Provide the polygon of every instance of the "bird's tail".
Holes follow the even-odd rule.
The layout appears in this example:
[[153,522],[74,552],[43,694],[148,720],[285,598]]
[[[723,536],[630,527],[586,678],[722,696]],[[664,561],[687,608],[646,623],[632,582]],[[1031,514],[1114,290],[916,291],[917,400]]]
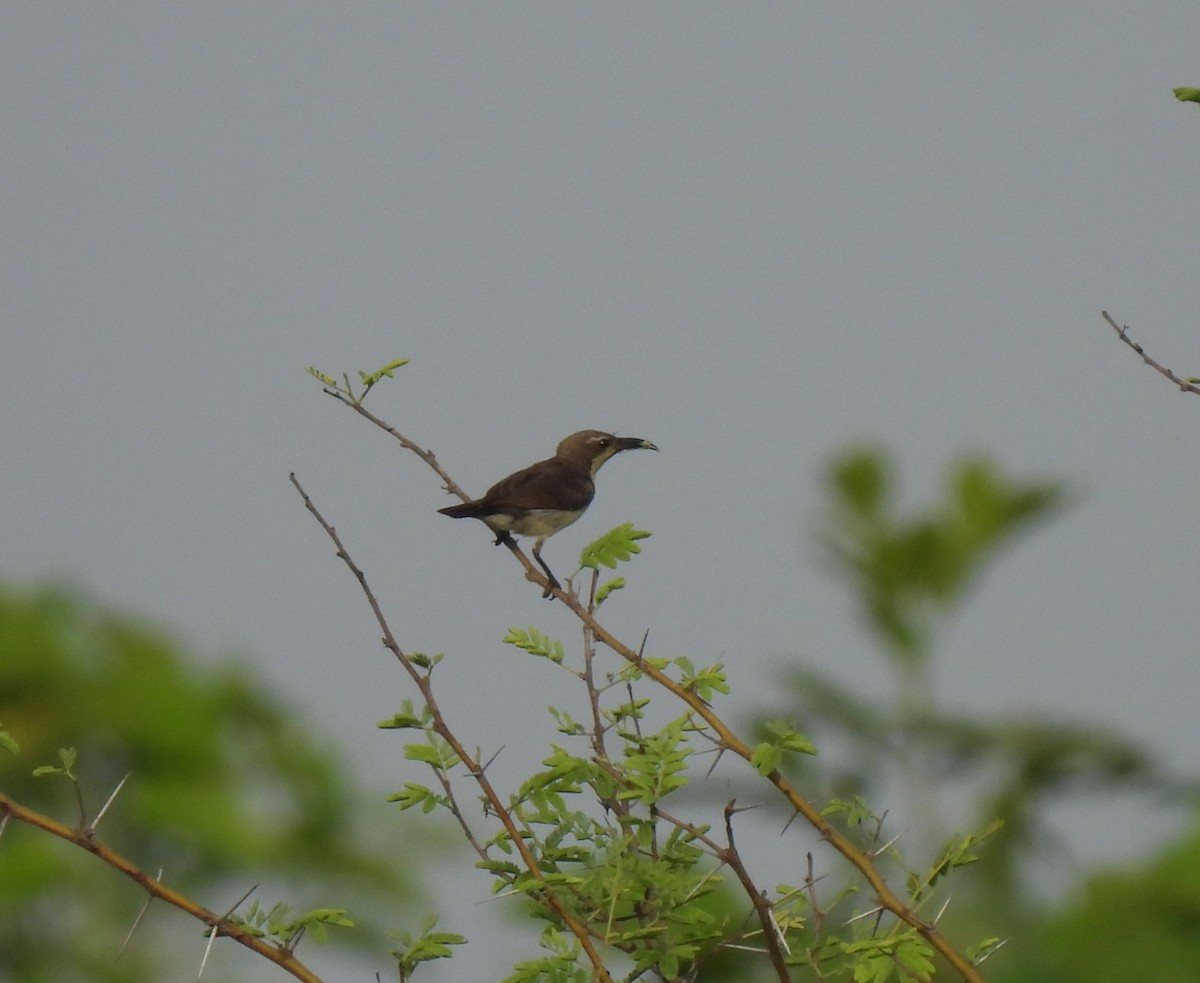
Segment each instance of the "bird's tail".
[[488,513],[487,510],[477,503],[469,502],[450,506],[437,510],[441,514],[456,518],[465,517],[473,517],[478,518]]

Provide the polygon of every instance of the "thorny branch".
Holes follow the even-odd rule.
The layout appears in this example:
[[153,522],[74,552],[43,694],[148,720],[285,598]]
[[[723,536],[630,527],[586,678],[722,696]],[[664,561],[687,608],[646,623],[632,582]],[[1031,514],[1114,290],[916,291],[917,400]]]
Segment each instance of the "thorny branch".
[[221,915],[207,909],[145,872],[132,861],[98,841],[87,828],[71,828],[24,806],[0,792],[0,816],[10,817],[60,838],[92,854],[109,866],[130,878],[151,896],[180,909],[211,928],[218,934],[229,938],[264,957],[305,983],[321,983],[320,978],[298,960],[291,949],[273,944],[244,930]]
[[[289,479],[299,493],[306,508],[321,526],[336,548],[336,554],[357,579],[382,633],[382,643],[397,659],[417,687],[431,717],[431,727],[464,764],[486,798],[489,805],[505,829],[513,846],[530,876],[540,883],[545,883],[545,876],[513,816],[488,778],[478,759],[467,750],[445,720],[434,694],[430,677],[416,666],[398,644],[387,620],[363,572],[350,556],[333,526],[324,519],[293,473]],[[541,894],[541,899],[576,938],[592,965],[595,978],[603,983],[611,983],[611,978],[586,926],[575,917],[547,887]],[[389,428],[409,448],[416,447]]]
[[[934,924],[922,918],[893,891],[869,854],[858,847],[839,830],[776,768],[765,776],[797,813],[827,842],[856,869],[872,890],[875,904],[915,930],[966,983],[984,983],[976,966],[952,944]],[[594,615],[573,593],[551,586],[511,538],[508,547],[525,569],[527,579],[541,586],[570,610],[593,637],[684,703],[711,728],[722,750],[728,750],[750,763],[754,749],[733,732],[703,699],[645,660],[640,653],[627,646],[596,621]],[[433,468],[448,490],[465,498],[465,494],[436,461],[434,456],[378,417],[363,408],[360,403],[327,389],[329,393],[391,435]],[[373,597],[367,597],[385,633],[384,644],[404,661]],[[319,520],[338,546],[338,553],[351,567],[365,589],[364,576],[350,562],[331,527]],[[510,832],[524,857],[527,849],[515,830]],[[422,688],[423,696],[427,688],[413,668],[406,666]],[[588,931],[577,923],[569,927],[578,937]],[[316,514],[306,495],[305,505]],[[590,945],[587,949],[590,958],[595,954]]]

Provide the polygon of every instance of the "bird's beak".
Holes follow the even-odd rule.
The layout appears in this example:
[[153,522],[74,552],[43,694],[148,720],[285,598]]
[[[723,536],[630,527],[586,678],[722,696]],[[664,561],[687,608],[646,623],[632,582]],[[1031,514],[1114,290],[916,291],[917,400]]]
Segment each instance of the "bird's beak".
[[617,450],[621,451],[633,449],[646,449],[658,451],[657,446],[648,440],[636,437],[617,437]]

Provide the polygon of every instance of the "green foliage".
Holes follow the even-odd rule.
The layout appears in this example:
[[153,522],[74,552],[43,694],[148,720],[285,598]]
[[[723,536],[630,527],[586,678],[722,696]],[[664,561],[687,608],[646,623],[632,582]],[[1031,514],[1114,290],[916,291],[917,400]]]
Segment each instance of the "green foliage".
[[588,983],[592,978],[591,974],[580,962],[581,951],[575,939],[553,926],[548,926],[542,933],[540,944],[550,955],[519,962],[514,968],[514,973],[504,978],[501,983]]
[[557,664],[561,664],[565,657],[564,649],[561,641],[549,638],[532,625],[524,629],[516,628],[510,628],[502,640],[507,643],[539,657],[548,659]]
[[387,797],[389,801],[398,803],[403,811],[419,805],[424,813],[428,813],[438,806],[448,804],[445,797],[437,795],[430,788],[411,782],[406,782],[402,791],[392,794]]
[[0,749],[5,750],[14,755],[18,755],[20,751],[19,745],[4,728],[0,724]]
[[686,657],[678,657],[673,661],[683,671],[679,682],[685,688],[694,692],[704,701],[711,702],[716,693],[729,694],[729,689],[722,664],[716,663],[697,670],[691,660]]
[[610,530],[599,538],[588,544],[582,549],[579,562],[582,568],[598,569],[601,565],[613,569],[621,562],[626,562],[641,551],[636,541],[647,538],[652,534],[648,531],[635,529],[632,523],[625,523]]
[[439,770],[449,770],[461,761],[448,743],[431,731],[427,731],[425,743],[412,743],[404,745],[404,757],[410,760],[420,761],[433,766]]
[[72,770],[78,757],[78,751],[74,748],[60,748],[58,752],[60,765],[43,765],[34,768],[32,772],[33,777],[64,776],[73,782],[77,779]]
[[384,378],[394,379],[394,370],[407,364],[410,360],[405,358],[391,360],[372,372],[359,370],[357,374],[363,387],[361,392],[356,394],[347,374],[343,374],[340,380],[312,366],[306,367],[305,371],[324,385],[327,389],[345,396],[351,403],[360,404],[372,387]]
[[360,370],[359,373],[360,381],[369,388],[385,377],[390,379],[394,378],[394,370],[409,363],[409,359],[405,358],[390,361],[373,372],[368,373]]
[[[1141,950],[1140,962],[1116,954],[1133,938],[1154,933],[1129,921],[1128,911],[1146,912],[1153,904],[1131,889],[1124,923],[1114,908],[1110,927],[1095,915],[1078,915],[1078,949],[1042,974],[1030,968],[1048,962],[1057,926],[1033,943],[1020,941],[1030,933],[1034,910],[1020,878],[1032,852],[1054,842],[1043,824],[1047,805],[1065,795],[1137,790],[1177,796],[1193,787],[1161,772],[1153,756],[1132,740],[1096,724],[1022,715],[1012,718],[950,711],[934,704],[931,675],[938,627],[955,613],[983,572],[1022,531],[1062,509],[1066,497],[1058,485],[1014,480],[985,460],[967,457],[952,464],[940,492],[928,503],[903,512],[898,505],[894,468],[880,451],[860,449],[837,458],[830,468],[828,522],[822,537],[828,555],[852,586],[898,685],[891,698],[869,699],[857,684],[848,686],[798,664],[788,667],[788,697],[776,708],[799,720],[825,753],[819,758],[793,756],[779,765],[814,795],[828,795],[823,812],[876,846],[880,861],[899,866],[901,858],[867,803],[898,783],[930,807],[916,835],[933,836],[943,816],[934,804],[942,788],[952,788],[958,801],[969,801],[980,832],[951,837],[925,870],[904,870],[906,894],[913,905],[933,904],[946,876],[957,871],[950,920],[987,926],[988,936],[967,952],[978,963],[1009,943],[994,972],[1010,971],[1013,983],[1154,978],[1173,980],[1152,954],[1156,946],[1168,948],[1161,936]],[[872,979],[873,968],[883,973],[891,955],[882,951],[864,962],[861,949],[855,978]],[[1177,963],[1193,978],[1200,952],[1185,948]],[[761,744],[755,758],[762,769],[773,761]]]
[[863,604],[867,620],[897,660],[921,661],[928,655],[932,615],[957,603],[980,572],[1019,532],[1051,515],[1063,503],[1064,493],[1056,484],[1012,481],[986,458],[964,457],[954,463],[946,478],[944,500],[911,517],[902,516],[895,501],[895,480],[891,463],[880,449],[858,449],[838,457],[831,466],[828,481],[831,505],[824,545],[836,569],[846,576]]
[[401,710],[386,720],[378,722],[376,726],[381,729],[425,729],[431,721],[431,714],[427,707],[422,707],[420,711],[415,710],[412,700],[407,698],[402,701]]
[[[344,938],[346,945],[374,945],[381,936],[371,910],[407,884],[397,857],[381,848],[382,830],[365,822],[361,799],[343,780],[344,771],[299,715],[272,700],[269,685],[230,665],[200,668],[163,632],[94,606],[65,590],[20,591],[0,586],[0,715],[21,755],[0,760],[0,790],[70,826],[80,822],[75,785],[88,822],[125,774],[133,773],[104,818],[98,837],[181,890],[206,899],[238,892],[259,876],[292,886],[298,895],[331,896],[356,906],[364,924]],[[154,930],[137,932],[116,966],[112,960],[142,901],[127,881],[74,848],[11,822],[0,846],[0,979],[27,981],[133,981],[166,979],[180,967],[179,929],[194,931],[185,919],[162,912]]]
[[853,977],[854,983],[884,983],[896,977],[903,983],[928,979],[933,975],[932,949],[914,934],[905,933],[898,936],[886,936],[842,944],[840,948],[846,954],[854,957]]
[[429,915],[422,922],[420,932],[416,935],[402,931],[396,931],[389,934],[401,945],[397,949],[393,949],[391,954],[397,961],[400,982],[404,983],[410,979],[416,967],[421,963],[453,956],[451,946],[467,944],[466,937],[456,933],[435,931],[438,920],[437,915]]
[[1196,103],[1200,103],[1200,88],[1190,87],[1178,87],[1172,90],[1176,98],[1181,101],[1188,101]]
[[282,902],[274,904],[270,909],[263,909],[256,900],[251,902],[244,916],[234,913],[228,919],[256,937],[269,938],[283,948],[293,949],[300,938],[306,934],[310,935],[319,943],[327,940],[327,927],[354,927],[353,922],[343,909],[323,908],[314,909],[299,916],[289,918],[290,907]]
[[808,755],[816,755],[816,748],[812,743],[792,727],[787,721],[777,720],[767,720],[761,726],[769,736],[767,740],[756,744],[751,762],[760,775],[766,776],[777,768],[786,753],[790,752]]
[[610,579],[602,584],[600,584],[596,590],[593,598],[595,606],[601,605],[612,593],[625,587],[625,581],[623,577],[618,576]]
[[691,727],[691,714],[685,714],[669,722],[655,734],[645,736],[629,734],[624,747],[624,787],[617,795],[623,799],[633,799],[646,806],[654,805],[671,792],[688,783],[684,773],[691,750],[687,744],[687,732]]
[[980,848],[984,841],[995,835],[1002,828],[1003,822],[996,820],[980,832],[951,838],[944,846],[936,859],[922,875],[910,873],[907,883],[908,894],[914,903],[919,903],[925,899],[936,885],[954,869],[976,863],[981,859],[982,854]]
[[1035,930],[1026,933],[1010,942],[1008,957],[997,961],[996,983],[1126,983],[1131,980],[1152,980],[1156,983],[1195,983],[1200,957],[1200,825],[1194,825],[1188,835],[1139,868],[1099,873],[1089,878],[1077,898]]

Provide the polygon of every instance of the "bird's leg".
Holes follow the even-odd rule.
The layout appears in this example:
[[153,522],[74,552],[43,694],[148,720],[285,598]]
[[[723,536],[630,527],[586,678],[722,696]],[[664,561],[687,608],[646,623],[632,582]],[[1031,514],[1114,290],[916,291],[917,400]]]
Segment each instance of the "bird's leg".
[[493,545],[510,544],[513,542],[512,538],[508,532],[504,530],[496,531],[496,538]]
[[561,589],[561,585],[542,558],[540,552],[542,546],[544,542],[544,537],[536,541],[532,549],[532,554],[534,558],[544,571],[548,579],[547,585],[543,593],[543,598],[550,598],[553,589]]

